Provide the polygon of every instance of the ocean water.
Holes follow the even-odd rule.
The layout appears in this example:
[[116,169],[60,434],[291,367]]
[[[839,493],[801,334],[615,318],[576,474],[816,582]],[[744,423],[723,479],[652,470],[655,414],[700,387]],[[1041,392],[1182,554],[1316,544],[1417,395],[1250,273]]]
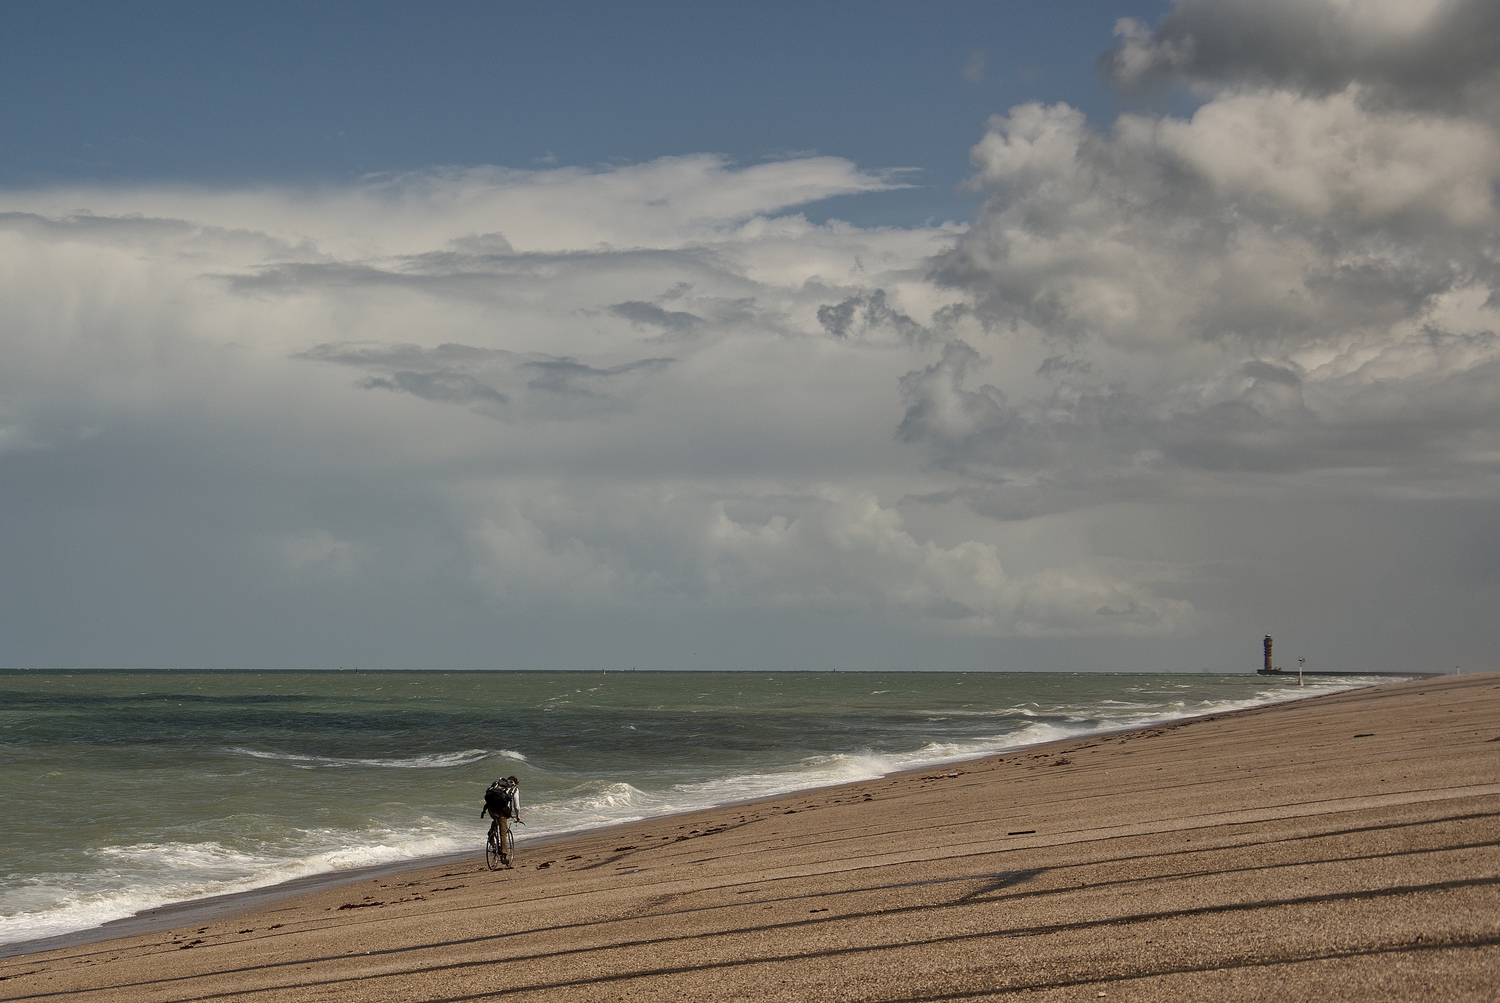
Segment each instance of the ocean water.
[[524,826],[518,830],[518,852],[539,836],[854,780],[1071,736],[1262,704],[1362,684],[1357,678],[1309,682],[1245,675],[1115,674],[630,672],[624,673],[85,671],[11,670],[0,675],[0,945],[80,930],[166,903],[260,887],[321,872],[481,848],[488,821],[479,819],[483,788],[495,777],[514,773],[522,782]]

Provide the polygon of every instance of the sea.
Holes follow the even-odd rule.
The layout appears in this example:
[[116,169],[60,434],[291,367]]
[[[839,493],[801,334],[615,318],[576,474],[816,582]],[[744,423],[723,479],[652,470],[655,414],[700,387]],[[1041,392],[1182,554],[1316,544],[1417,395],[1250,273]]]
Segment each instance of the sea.
[[518,853],[541,837],[932,766],[1047,741],[1266,704],[1375,682],[1357,677],[1308,679],[1202,674],[851,672],[649,672],[0,670],[0,946],[80,931],[160,905],[256,889],[311,875],[481,850],[488,822],[480,818],[483,789],[497,776],[520,779],[524,825],[518,828]]

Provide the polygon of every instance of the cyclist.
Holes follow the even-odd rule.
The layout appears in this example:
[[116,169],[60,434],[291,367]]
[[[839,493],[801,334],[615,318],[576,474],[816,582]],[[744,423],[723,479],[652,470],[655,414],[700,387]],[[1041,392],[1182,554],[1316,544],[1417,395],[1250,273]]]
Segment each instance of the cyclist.
[[507,819],[513,819],[521,825],[519,801],[519,782],[515,775],[496,780],[486,789],[481,819],[488,813],[492,818],[488,842],[501,848],[501,861],[508,866],[510,854]]

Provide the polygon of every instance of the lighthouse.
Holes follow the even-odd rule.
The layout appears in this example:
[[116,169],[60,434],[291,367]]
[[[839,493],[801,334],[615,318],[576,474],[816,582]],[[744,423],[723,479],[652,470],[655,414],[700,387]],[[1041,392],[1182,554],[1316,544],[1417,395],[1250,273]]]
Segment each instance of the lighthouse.
[[1264,664],[1263,673],[1269,673],[1273,672],[1273,640],[1270,634],[1265,635],[1263,644],[1264,650]]

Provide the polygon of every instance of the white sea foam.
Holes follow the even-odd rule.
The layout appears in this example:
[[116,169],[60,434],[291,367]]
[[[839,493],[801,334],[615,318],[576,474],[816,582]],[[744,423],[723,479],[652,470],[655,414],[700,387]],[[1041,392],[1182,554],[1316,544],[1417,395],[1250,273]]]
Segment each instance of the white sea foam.
[[278,852],[253,852],[214,841],[147,843],[102,847],[94,855],[98,866],[85,872],[40,874],[0,887],[0,944],[32,940],[91,927],[171,903],[262,888],[304,876],[455,852],[476,844],[467,826],[435,821],[420,829],[343,832],[331,829],[304,831],[297,843]]
[[516,751],[473,749],[457,752],[432,754],[406,758],[369,758],[329,757],[234,747],[226,750],[232,754],[260,759],[286,761],[308,768],[331,767],[335,768],[366,767],[409,769],[422,769],[443,768],[468,765],[495,756],[525,761],[525,756]]

